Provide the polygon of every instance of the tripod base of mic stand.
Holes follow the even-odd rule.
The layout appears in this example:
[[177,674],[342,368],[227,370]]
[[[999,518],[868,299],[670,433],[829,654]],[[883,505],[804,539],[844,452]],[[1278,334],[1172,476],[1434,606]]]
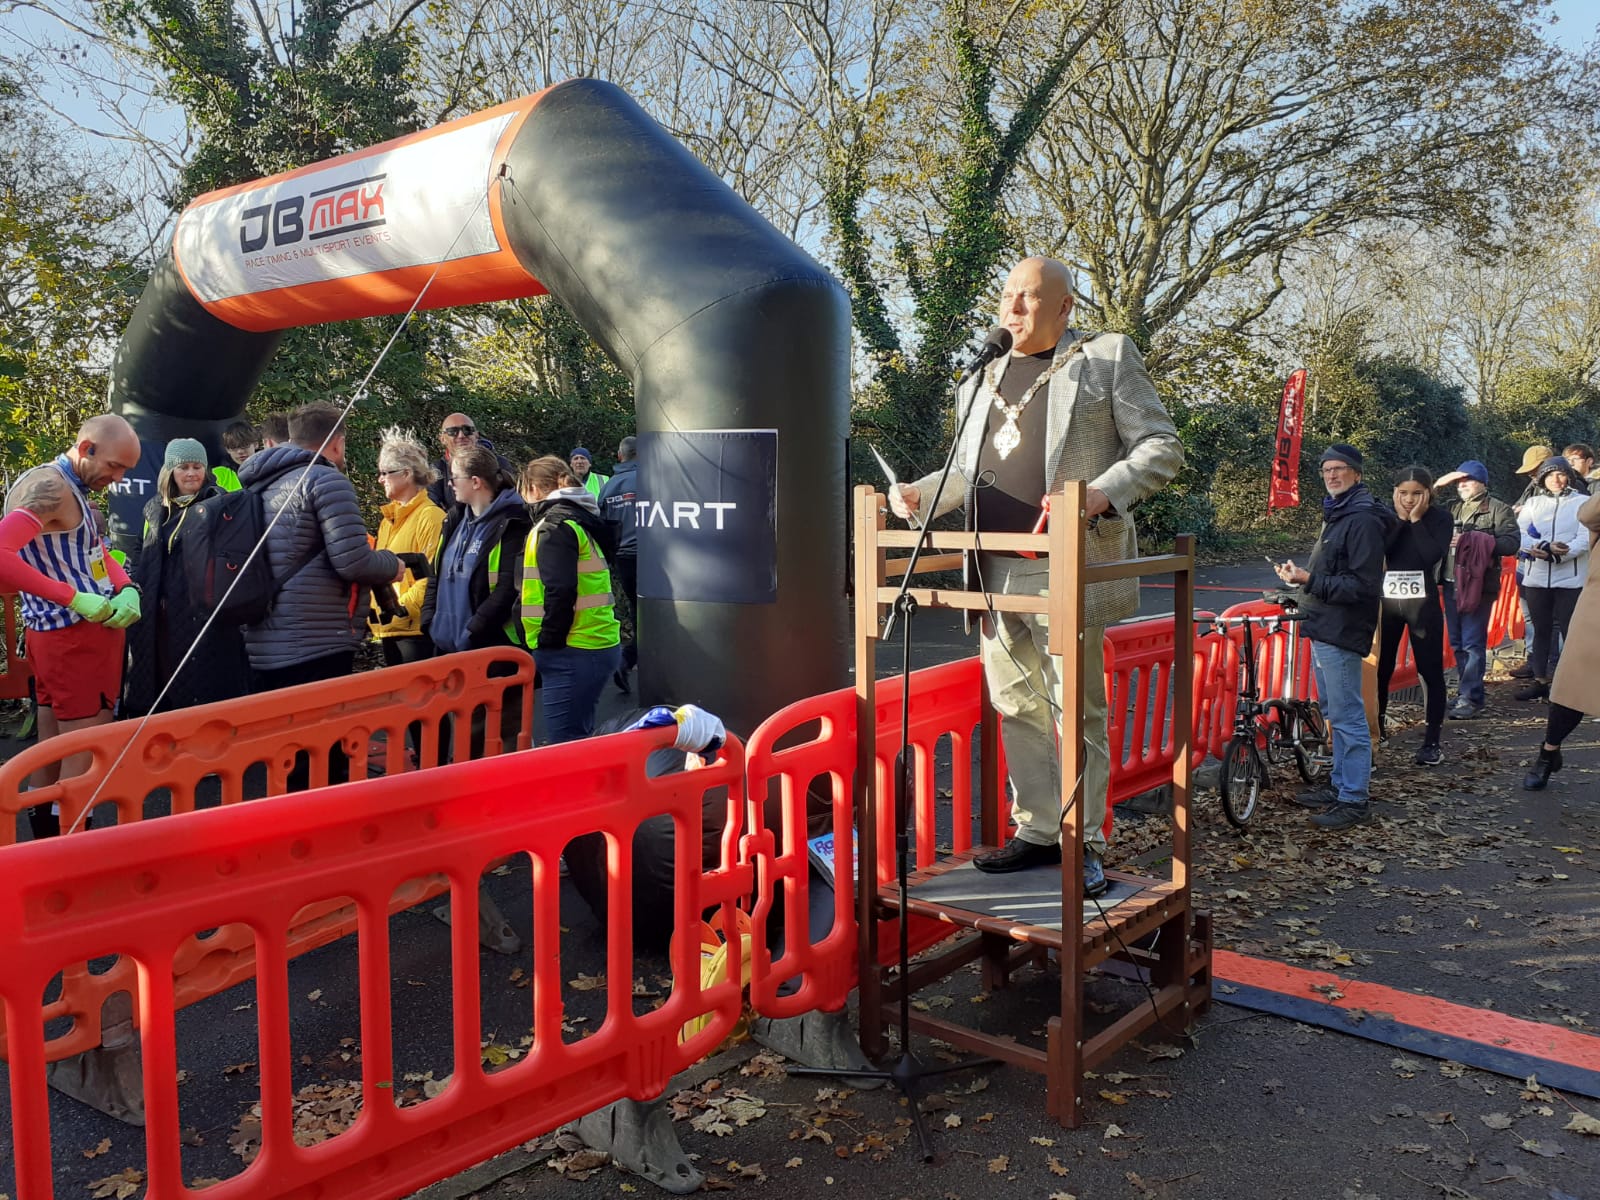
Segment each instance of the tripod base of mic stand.
[[925,1079],[997,1064],[999,1060],[988,1058],[970,1058],[956,1063],[933,1066],[925,1064],[908,1048],[900,1054],[889,1067],[869,1070],[854,1069],[795,1067],[787,1070],[789,1075],[857,1079],[883,1080],[890,1083],[906,1097],[924,1161],[931,1162],[935,1156],[930,1134],[920,1107],[920,1082]]

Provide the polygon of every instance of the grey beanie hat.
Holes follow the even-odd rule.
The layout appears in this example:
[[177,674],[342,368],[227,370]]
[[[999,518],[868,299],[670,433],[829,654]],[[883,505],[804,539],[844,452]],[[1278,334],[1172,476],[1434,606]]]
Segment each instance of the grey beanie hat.
[[176,438],[168,442],[165,451],[163,465],[167,468],[174,468],[186,462],[195,462],[209,466],[209,457],[201,442],[193,438]]

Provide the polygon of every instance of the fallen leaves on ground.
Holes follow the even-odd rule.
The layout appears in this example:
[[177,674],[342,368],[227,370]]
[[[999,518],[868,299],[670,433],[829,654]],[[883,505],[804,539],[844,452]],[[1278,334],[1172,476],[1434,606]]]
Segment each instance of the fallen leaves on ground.
[[115,1174],[86,1184],[95,1200],[124,1200],[138,1192],[145,1182],[145,1172],[129,1167]]
[[108,1137],[102,1139],[96,1146],[88,1150],[83,1151],[83,1158],[90,1159],[106,1154],[111,1148],[111,1139]]
[[668,1108],[674,1120],[689,1120],[692,1128],[722,1138],[766,1115],[767,1109],[762,1100],[741,1088],[725,1086],[720,1079],[712,1078],[695,1089],[687,1089],[674,1094],[668,1102]]
[[[322,1081],[304,1086],[295,1093],[292,1102],[294,1143],[303,1148],[321,1144],[349,1129],[359,1117],[362,1104],[362,1084],[354,1081]],[[229,1149],[247,1164],[255,1160],[261,1149],[261,1107],[259,1103],[251,1106],[235,1125],[228,1138]]]

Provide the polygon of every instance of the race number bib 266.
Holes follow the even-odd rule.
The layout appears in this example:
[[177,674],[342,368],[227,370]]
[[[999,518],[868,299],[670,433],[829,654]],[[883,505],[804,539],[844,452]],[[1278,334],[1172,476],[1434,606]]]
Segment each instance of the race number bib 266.
[[1423,571],[1385,571],[1383,583],[1383,595],[1385,599],[1401,600],[1422,599],[1426,593]]

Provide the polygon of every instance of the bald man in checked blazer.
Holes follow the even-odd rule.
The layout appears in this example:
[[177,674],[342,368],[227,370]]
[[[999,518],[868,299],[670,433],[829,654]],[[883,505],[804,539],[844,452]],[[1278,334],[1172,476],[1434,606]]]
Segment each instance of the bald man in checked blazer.
[[[998,317],[1013,336],[1012,350],[959,390],[957,422],[970,411],[952,474],[933,517],[963,506],[968,529],[980,533],[1031,532],[1038,518],[1041,499],[1069,480],[1087,481],[1088,560],[1093,563],[1137,556],[1132,508],[1174,478],[1184,463],[1181,442],[1132,341],[1123,334],[1083,332],[1069,328],[1074,298],[1069,269],[1054,259],[1034,257],[1019,262],[1006,277]],[[1060,712],[1059,662],[1049,654],[1043,616],[998,612],[983,619],[980,647],[987,682],[996,707],[1006,718],[1003,729],[1018,831],[1007,845],[974,860],[982,871],[1003,872],[1060,862],[1061,764],[1056,735]],[[1103,660],[1104,627],[1138,612],[1137,579],[1091,584],[1085,594],[1083,823],[1085,832],[1084,891],[1091,897],[1105,892],[1103,826],[1110,775]],[[968,557],[969,587],[1002,594],[1045,594],[1049,561],[982,549]],[[909,520],[938,486],[937,472],[891,490],[890,504],[896,515]]]

